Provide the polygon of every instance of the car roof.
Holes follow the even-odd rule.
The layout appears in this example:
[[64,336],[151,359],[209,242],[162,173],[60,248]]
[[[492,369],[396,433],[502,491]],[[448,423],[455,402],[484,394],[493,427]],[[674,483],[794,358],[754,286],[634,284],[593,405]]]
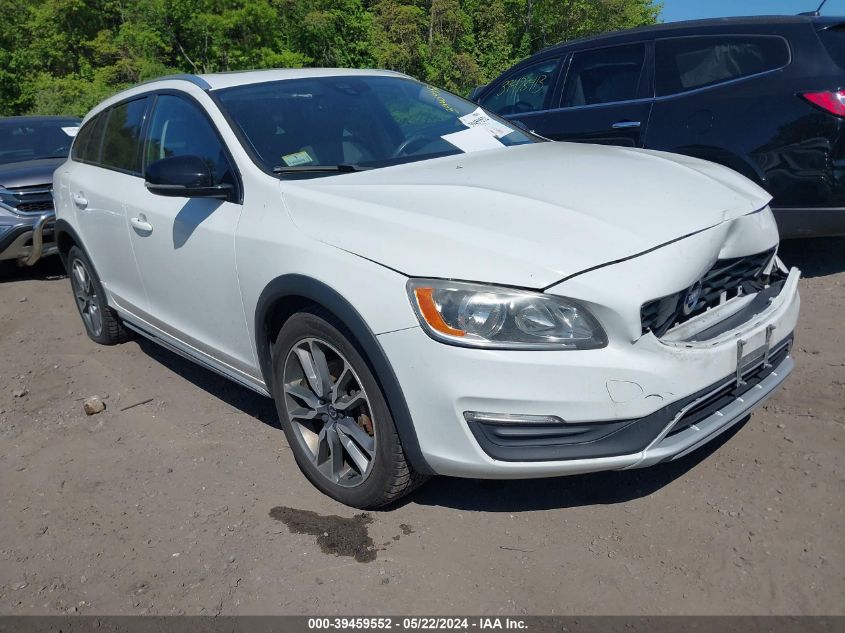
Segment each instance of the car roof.
[[144,82],[115,95],[109,101],[125,93],[133,93],[138,92],[138,88],[153,89],[157,83],[175,80],[181,80],[189,82],[205,90],[216,90],[231,87],[285,80],[320,77],[355,76],[380,76],[409,77],[396,71],[371,69],[322,68],[288,68],[284,69],[248,70],[201,74],[179,74],[163,76]]
[[285,80],[309,78],[346,76],[387,76],[414,79],[406,75],[395,71],[374,69],[314,68],[292,68],[285,69],[250,70],[203,74],[178,74],[159,77],[133,86],[113,95],[96,105],[85,117],[86,121],[94,115],[105,109],[126,99],[161,88],[173,88],[173,82],[187,82],[205,91],[213,91],[231,87]]
[[643,26],[617,31],[598,34],[554,44],[536,54],[566,49],[596,42],[607,42],[635,40],[661,34],[694,34],[699,31],[716,31],[722,28],[780,26],[811,24],[820,29],[845,22],[845,17],[839,16],[774,15],[754,16],[715,18],[682,21]]

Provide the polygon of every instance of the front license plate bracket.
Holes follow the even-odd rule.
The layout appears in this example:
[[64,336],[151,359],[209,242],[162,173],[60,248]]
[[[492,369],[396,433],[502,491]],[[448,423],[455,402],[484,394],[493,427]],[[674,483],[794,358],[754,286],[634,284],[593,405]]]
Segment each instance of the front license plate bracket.
[[772,367],[769,361],[772,334],[776,326],[770,324],[766,327],[764,344],[752,351],[745,354],[745,349],[747,342],[741,339],[737,341],[737,351],[736,384],[737,387],[744,385],[743,375],[746,371],[754,366],[761,360],[764,368]]

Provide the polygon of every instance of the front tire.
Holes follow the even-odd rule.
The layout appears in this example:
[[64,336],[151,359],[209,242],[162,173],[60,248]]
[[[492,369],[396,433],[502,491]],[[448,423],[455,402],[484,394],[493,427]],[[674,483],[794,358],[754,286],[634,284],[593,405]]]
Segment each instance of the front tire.
[[344,504],[361,509],[373,509],[395,501],[421,484],[425,479],[414,472],[406,458],[388,406],[376,379],[341,323],[330,314],[321,309],[294,314],[282,327],[273,349],[274,365],[273,391],[278,414],[297,463],[307,478],[321,491]]
[[75,302],[87,334],[95,342],[105,345],[112,345],[126,341],[129,337],[127,330],[123,327],[115,311],[108,306],[105,293],[101,283],[89,259],[83,250],[74,245],[67,254],[67,273],[70,280]]

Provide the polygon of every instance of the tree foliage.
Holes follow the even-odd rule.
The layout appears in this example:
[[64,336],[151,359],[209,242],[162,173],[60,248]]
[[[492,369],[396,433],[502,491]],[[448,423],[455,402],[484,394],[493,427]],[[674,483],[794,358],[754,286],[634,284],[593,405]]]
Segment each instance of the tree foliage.
[[202,73],[257,68],[317,66],[340,67],[375,67],[395,69],[459,93],[488,81],[520,59],[557,42],[600,32],[655,23],[661,7],[655,0],[0,0],[0,10],[7,20],[0,34],[0,115],[31,113],[80,115],[108,95],[129,85],[175,71]]

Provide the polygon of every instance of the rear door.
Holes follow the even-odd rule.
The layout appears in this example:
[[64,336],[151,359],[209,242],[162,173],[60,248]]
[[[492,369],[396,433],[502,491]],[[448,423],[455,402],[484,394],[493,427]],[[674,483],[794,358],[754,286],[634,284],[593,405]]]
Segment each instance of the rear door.
[[650,52],[648,43],[636,43],[573,52],[569,58],[557,106],[544,114],[542,125],[535,128],[538,133],[554,140],[559,140],[641,147],[648,124],[652,105],[652,94],[650,84]]
[[[789,164],[803,147],[810,150],[816,137],[802,125],[784,125],[794,121],[797,99],[795,92],[777,79],[792,58],[786,39],[777,35],[747,34],[721,34],[666,38],[655,41],[655,98],[651,121],[646,138],[646,147],[695,156],[723,164],[768,187],[765,171],[771,168],[775,177],[791,169]],[[787,145],[794,156],[785,161],[781,150]]]
[[[221,369],[241,375],[250,373],[254,363],[240,292],[235,256],[234,234],[242,209],[241,202],[208,198],[166,197],[149,193],[142,179],[138,179],[125,189],[132,246],[149,300],[143,321],[158,335],[166,334],[192,353],[216,362]],[[158,94],[153,106],[143,152],[144,166],[166,157],[185,155],[199,156],[211,169],[217,184],[230,184],[235,192],[232,199],[241,200],[241,189],[233,161],[209,117],[198,103],[186,95],[174,92]]]
[[120,103],[98,114],[83,126],[73,146],[72,159],[63,165],[59,181],[60,195],[66,196],[65,207],[74,211],[76,224],[85,248],[114,305],[131,313],[146,303],[143,286],[132,255],[124,204],[125,192],[135,184],[142,182],[140,171],[140,138],[150,98],[140,97]]

